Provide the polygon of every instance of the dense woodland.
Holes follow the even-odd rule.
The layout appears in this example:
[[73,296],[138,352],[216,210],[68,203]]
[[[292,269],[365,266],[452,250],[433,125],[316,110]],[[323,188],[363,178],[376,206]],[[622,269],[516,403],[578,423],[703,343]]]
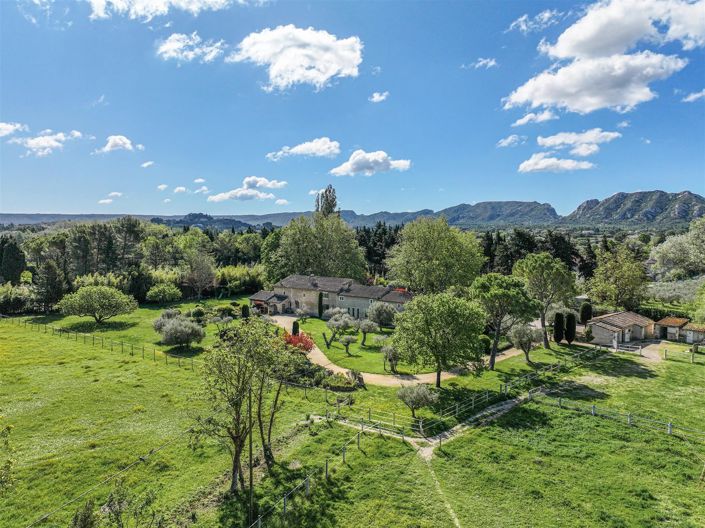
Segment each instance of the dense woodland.
[[[186,226],[172,227],[127,217],[109,221],[6,232],[0,239],[0,277],[4,284],[0,290],[0,313],[16,313],[29,310],[50,311],[64,295],[87,285],[113,286],[141,302],[161,302],[253,292],[293,273],[351,277],[363,282],[404,286],[423,294],[424,289],[403,273],[404,263],[418,266],[413,256],[399,257],[402,237],[423,219],[404,226],[379,223],[373,227],[350,228],[339,217],[335,190],[330,186],[316,201],[316,215],[294,219],[287,227],[220,231]],[[517,263],[531,254],[546,253],[564,264],[575,276],[577,293],[586,293],[598,303],[611,308],[639,309],[644,304],[654,312],[696,313],[695,298],[705,272],[705,220],[694,220],[688,232],[669,236],[651,232],[602,234],[516,228],[481,232],[462,232],[469,238],[469,251],[481,262],[476,274],[469,263],[465,268],[471,275],[491,273],[511,275]],[[419,269],[432,265],[444,273],[437,246],[443,232],[451,230],[443,220],[430,221],[442,229],[420,254],[428,254],[429,262],[419,264]],[[463,282],[452,281],[447,286],[463,286]],[[460,263],[463,256],[449,256]]]

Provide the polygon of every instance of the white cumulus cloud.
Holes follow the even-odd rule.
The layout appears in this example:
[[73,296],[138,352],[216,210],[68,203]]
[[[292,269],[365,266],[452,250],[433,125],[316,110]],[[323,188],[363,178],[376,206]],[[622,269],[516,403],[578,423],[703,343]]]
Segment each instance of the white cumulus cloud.
[[163,201],[163,203],[170,203],[171,201],[171,199],[169,198],[165,198]]
[[105,199],[101,199],[96,203],[103,205],[111,204],[114,201],[111,199],[107,198]]
[[325,190],[323,189],[311,189],[313,190],[309,190],[308,195],[312,196],[316,196],[320,194]]
[[113,191],[108,194],[108,197],[113,198],[122,197],[123,193],[121,192]]
[[273,29],[269,28],[250,34],[241,41],[236,50],[225,59],[229,62],[239,62],[248,61],[260,66],[266,66],[268,70],[269,82],[265,87],[266,91],[285,90],[296,84],[309,84],[320,90],[328,86],[333,78],[358,77],[358,67],[362,61],[362,52],[363,44],[357,36],[340,39],[324,30],[317,30],[311,27],[303,29],[290,24],[285,26],[279,26]]
[[289,204],[289,201],[285,199],[277,199],[275,202],[276,205],[280,205],[280,206]]
[[531,157],[520,164],[518,170],[520,173],[541,172],[560,172],[590,169],[594,167],[593,163],[586,161],[581,161],[570,159],[564,159],[553,157],[546,153],[534,153]]
[[154,165],[155,162],[153,161],[147,161],[141,164],[142,169],[143,168],[148,168]]
[[649,87],[649,83],[666,78],[685,67],[688,61],[672,55],[668,56],[646,51],[630,54],[576,60],[566,66],[553,70],[546,70],[530,80],[510,94],[505,101],[505,109],[525,105],[535,108],[540,106],[562,108],[572,112],[584,114],[600,109],[607,108],[622,112],[630,111],[639,104],[653,99],[656,95]]
[[374,92],[368,99],[370,102],[375,103],[379,103],[384,101],[388,98],[389,94],[389,91],[386,91],[382,92]]
[[168,187],[169,186],[165,184],[161,184],[157,186],[157,188],[159,191],[163,191],[167,189]]
[[522,144],[526,142],[527,138],[526,136],[520,136],[516,134],[512,134],[500,140],[496,143],[496,147],[500,148],[513,147]]
[[691,93],[682,99],[682,102],[686,102],[689,103],[694,102],[700,99],[705,98],[705,89],[702,90],[698,92],[695,92]]
[[548,137],[538,136],[537,141],[538,145],[547,148],[559,148],[571,147],[570,154],[581,156],[587,156],[598,152],[601,144],[610,142],[623,136],[618,132],[603,131],[600,127],[592,129],[580,133],[572,132],[562,132]]
[[183,193],[187,192],[187,191],[186,187],[182,186],[178,186],[174,188],[173,192],[176,193]]
[[223,40],[216,41],[212,40],[203,41],[196,31],[190,34],[174,33],[164,40],[159,42],[157,49],[157,55],[164,60],[175,60],[181,62],[190,62],[194,60],[198,60],[202,63],[209,63],[213,61],[224,53],[226,46]]
[[148,21],[157,16],[167,15],[172,10],[185,11],[196,16],[201,12],[210,10],[214,11],[228,8],[235,2],[241,4],[250,3],[245,0],[88,0],[92,10],[90,19],[103,19],[110,18],[113,14],[127,16],[131,19],[140,19]]
[[193,182],[199,184],[205,183],[207,181],[203,178],[199,178],[201,177],[194,179]]
[[3,137],[14,134],[16,132],[25,132],[29,130],[27,125],[19,123],[13,122],[0,122],[0,137]]
[[357,174],[363,174],[367,176],[371,176],[379,172],[387,172],[392,170],[405,171],[409,169],[411,165],[411,160],[393,160],[387,153],[383,151],[366,152],[362,149],[358,149],[351,154],[350,159],[339,166],[332,169],[330,173],[336,176],[353,176]]
[[44,157],[49,155],[56,150],[62,150],[65,143],[70,140],[82,138],[82,134],[77,129],[67,133],[61,132],[56,132],[49,129],[40,132],[37,136],[31,137],[12,137],[8,143],[21,145],[27,149],[25,156],[33,155],[39,157]]
[[285,157],[292,156],[319,157],[336,157],[340,152],[340,145],[338,141],[334,141],[327,137],[321,137],[297,145],[293,147],[285,146],[278,151],[267,153],[266,158],[272,161],[277,161]]
[[525,115],[514,122],[511,126],[514,127],[521,126],[530,123],[536,123],[548,121],[558,119],[558,116],[548,109],[543,111],[534,113],[535,112],[530,112]]
[[206,194],[210,193],[210,191],[207,186],[203,185],[194,191],[195,194]]
[[249,200],[256,199],[260,200],[269,199],[276,199],[275,195],[269,192],[261,191],[258,188],[275,189],[283,188],[287,185],[287,181],[271,180],[263,177],[251,176],[244,178],[241,187],[215,195],[209,196],[207,200],[211,202],[220,202],[228,200]]
[[[114,151],[121,150],[133,151],[135,147],[130,139],[123,135],[112,135],[107,137],[106,145],[101,148],[96,150],[95,153],[106,153]],[[145,148],[141,145],[136,146],[139,150],[143,150]]]

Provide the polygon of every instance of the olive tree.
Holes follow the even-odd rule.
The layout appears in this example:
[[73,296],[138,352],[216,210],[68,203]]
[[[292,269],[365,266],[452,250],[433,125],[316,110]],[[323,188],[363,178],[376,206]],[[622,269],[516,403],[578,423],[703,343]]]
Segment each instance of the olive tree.
[[559,302],[568,303],[575,290],[575,278],[563,261],[553,257],[547,252],[531,254],[515,263],[513,270],[513,275],[523,280],[528,294],[538,302],[538,310],[540,318],[540,323],[543,334],[543,344],[545,348],[550,348],[546,324],[546,314],[552,305]]
[[114,288],[106,286],[84,286],[74,293],[66,295],[57,305],[63,315],[92,316],[98,325],[115,316],[132,312],[137,309],[138,305],[136,300]]
[[436,386],[441,387],[441,374],[443,370],[459,366],[467,366],[479,372],[483,367],[483,353],[480,338],[486,322],[486,314],[477,303],[446,293],[417,295],[396,318],[396,330],[391,339],[392,345],[406,363],[419,366],[432,366],[436,372]]
[[393,325],[395,315],[397,314],[397,310],[390,304],[376,301],[371,304],[367,311],[367,318],[381,327],[389,327]]
[[357,341],[357,337],[356,336],[348,335],[344,335],[339,338],[339,342],[344,346],[346,354],[350,357],[349,346]]
[[200,325],[184,317],[180,316],[169,320],[162,326],[160,331],[162,338],[162,344],[171,345],[189,348],[192,343],[202,341],[205,336],[205,331]]
[[509,338],[513,345],[523,351],[528,364],[533,364],[529,356],[530,352],[542,339],[542,334],[541,330],[532,327],[528,325],[519,325],[512,328],[509,333]]
[[359,330],[362,334],[362,339],[361,346],[365,347],[366,345],[367,333],[374,333],[379,331],[379,327],[377,323],[368,319],[364,319],[358,323]]
[[431,391],[427,385],[422,384],[403,386],[396,392],[398,397],[411,411],[412,417],[416,417],[416,411],[421,408],[433,405],[438,401],[438,394]]

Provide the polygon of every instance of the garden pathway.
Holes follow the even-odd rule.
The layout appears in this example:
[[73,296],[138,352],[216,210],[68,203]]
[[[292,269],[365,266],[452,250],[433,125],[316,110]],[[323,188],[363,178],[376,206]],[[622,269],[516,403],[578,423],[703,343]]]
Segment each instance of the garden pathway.
[[[436,373],[412,374],[381,374],[361,372],[365,384],[372,385],[390,387],[399,387],[411,384],[434,384],[436,380]],[[335,373],[339,373],[345,375],[349,370],[332,362],[328,358],[315,344],[313,348],[307,355],[308,359],[315,364],[325,368]],[[276,315],[271,317],[276,324],[283,328],[288,332],[291,332],[293,323],[297,318],[293,316],[285,315]],[[502,352],[497,355],[496,362],[500,361],[523,353],[520,349],[512,348]],[[443,381],[457,376],[457,372],[444,372],[441,373],[441,380]]]

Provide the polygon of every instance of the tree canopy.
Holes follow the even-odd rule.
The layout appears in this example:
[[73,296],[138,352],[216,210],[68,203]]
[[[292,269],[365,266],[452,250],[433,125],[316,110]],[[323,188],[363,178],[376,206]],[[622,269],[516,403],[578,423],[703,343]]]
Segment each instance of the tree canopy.
[[553,303],[568,303],[575,292],[575,280],[573,275],[567,267],[565,263],[545,252],[528,255],[514,265],[513,274],[523,280],[528,294],[538,302],[538,308],[544,339],[544,347],[550,347],[546,326],[546,314]]
[[64,315],[91,316],[99,324],[115,316],[132,312],[138,308],[137,301],[132,297],[125,294],[114,288],[106,286],[86,286],[73,293],[67,295],[56,305]]
[[481,248],[474,234],[451,228],[445,218],[420,218],[404,226],[400,234],[400,241],[391,251],[387,262],[392,279],[404,284],[417,293],[440,293],[452,286],[459,287],[469,286],[478,275],[484,260]]
[[470,289],[471,298],[475,300],[483,307],[488,317],[488,323],[494,334],[491,347],[489,366],[490,370],[494,369],[495,361],[500,337],[506,334],[515,324],[528,322],[538,314],[539,307],[537,301],[532,300],[528,295],[521,280],[515,277],[507,276],[496,273],[490,273],[476,278]]
[[593,277],[589,282],[589,290],[592,298],[600,302],[606,303],[614,307],[622,307],[628,310],[636,309],[646,296],[647,275],[643,264],[637,260],[631,251],[625,245],[621,245],[613,251],[598,251],[597,266]]
[[479,372],[483,365],[483,350],[479,337],[484,329],[486,315],[480,306],[474,302],[446,293],[418,295],[406,305],[405,310],[397,315],[395,320],[396,328],[391,340],[393,348],[398,352],[400,358],[409,364],[434,367],[436,371],[436,386],[441,387],[441,371],[459,366],[467,366]]

